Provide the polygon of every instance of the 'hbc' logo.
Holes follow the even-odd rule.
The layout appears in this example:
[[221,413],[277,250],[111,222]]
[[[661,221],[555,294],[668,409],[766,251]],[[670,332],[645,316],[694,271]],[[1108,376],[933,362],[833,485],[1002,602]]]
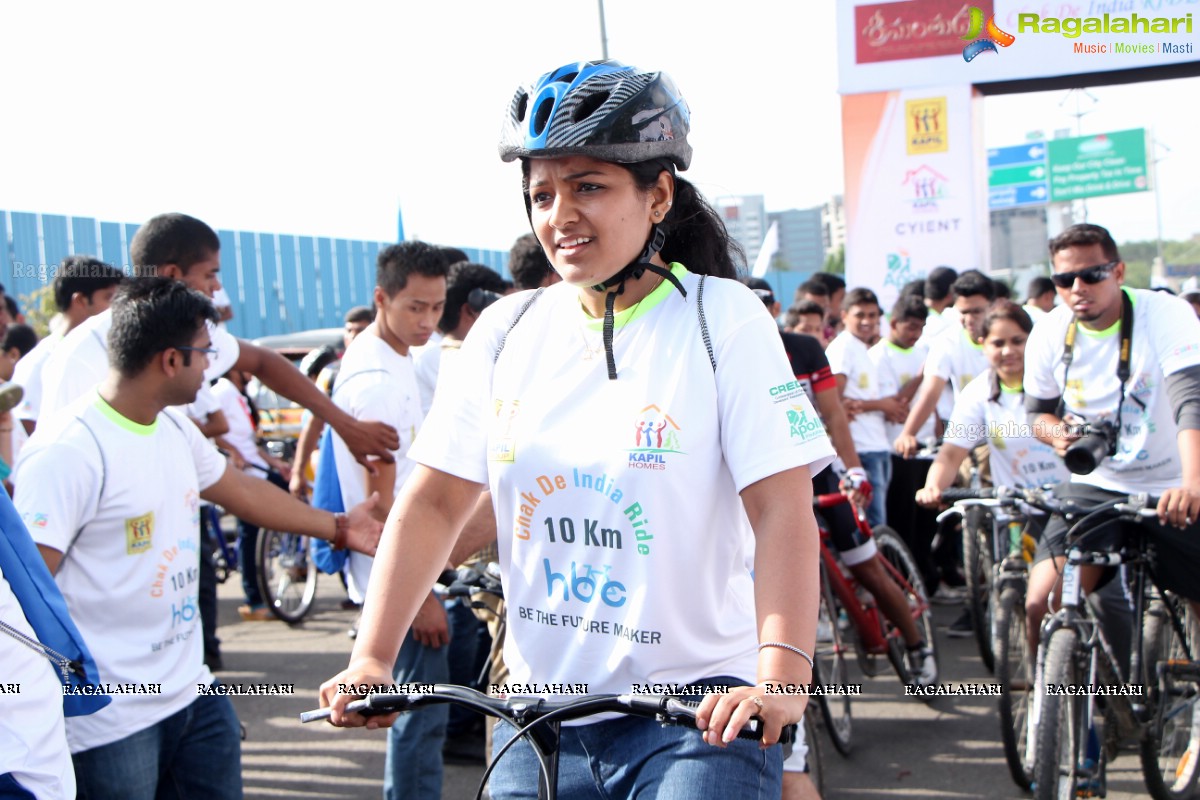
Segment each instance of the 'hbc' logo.
[[[968,33],[961,38],[970,42],[963,48],[963,56],[965,61],[969,62],[985,51],[998,52],[997,46],[1007,47],[1015,41],[1015,37],[999,28],[995,23],[994,15],[989,17],[985,26],[983,21],[984,17],[983,11],[976,7],[969,7],[970,15]],[[987,34],[983,38],[979,38],[982,32]]]

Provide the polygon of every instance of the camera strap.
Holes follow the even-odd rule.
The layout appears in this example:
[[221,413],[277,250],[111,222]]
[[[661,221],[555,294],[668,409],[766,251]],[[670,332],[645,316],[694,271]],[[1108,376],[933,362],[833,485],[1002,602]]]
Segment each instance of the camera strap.
[[[1122,309],[1119,333],[1120,337],[1118,357],[1117,374],[1120,386],[1116,425],[1116,436],[1110,449],[1109,456],[1116,455],[1116,441],[1122,431],[1122,413],[1127,381],[1131,373],[1131,360],[1132,334],[1134,322],[1133,306],[1128,293],[1121,288]],[[1064,376],[1063,393],[1060,397],[1057,416],[1061,419],[1065,416],[1065,396],[1069,371],[1073,358],[1073,352],[1077,331],[1078,321],[1073,318],[1069,324],[1065,338],[1062,359],[1064,366]]]

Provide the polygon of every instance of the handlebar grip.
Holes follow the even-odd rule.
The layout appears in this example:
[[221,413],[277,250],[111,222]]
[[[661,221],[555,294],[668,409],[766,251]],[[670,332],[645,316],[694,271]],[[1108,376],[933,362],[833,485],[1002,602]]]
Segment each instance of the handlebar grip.
[[[761,741],[763,737],[762,720],[759,716],[752,716],[747,724],[738,731],[737,738],[755,741]],[[694,722],[696,709],[701,705],[698,701],[677,698],[667,704],[666,711],[670,712],[681,707],[686,708],[686,717]],[[780,744],[790,744],[795,741],[797,725],[793,724],[782,726],[779,740]]]
[[944,502],[952,503],[960,500],[992,498],[996,496],[993,488],[970,488],[952,487],[943,490],[941,494]]
[[[346,711],[358,713],[366,717],[387,715],[404,709],[399,707],[393,708],[372,704],[370,697],[353,701],[347,705]],[[324,708],[302,712],[299,720],[304,723],[328,719],[331,715],[331,708]],[[395,706],[406,705],[407,695],[384,695],[384,700]]]

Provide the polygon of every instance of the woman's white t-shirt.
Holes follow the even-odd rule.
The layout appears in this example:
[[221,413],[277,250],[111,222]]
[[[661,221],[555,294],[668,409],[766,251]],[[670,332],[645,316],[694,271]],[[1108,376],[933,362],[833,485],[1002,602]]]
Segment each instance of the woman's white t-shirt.
[[833,450],[805,392],[792,374],[776,328],[757,297],[734,281],[706,278],[703,301],[716,364],[715,375],[696,316],[697,278],[676,263],[671,268],[687,290],[686,300],[667,280],[636,306],[617,314],[613,345],[618,379],[608,378],[599,322],[583,312],[575,288],[564,283],[547,288],[508,331],[530,292],[510,296],[488,308],[469,334],[457,359],[444,366],[435,403],[410,454],[414,461],[490,487],[497,516],[499,552],[509,613],[505,657],[515,684],[588,686],[591,692],[629,692],[632,684],[689,681],[722,674],[752,681],[756,673],[757,639],[752,580],[753,536],[738,492],[761,479],[804,464],[816,472],[832,460]]
[[989,370],[969,383],[956,401],[944,435],[944,442],[969,450],[982,443],[989,444],[989,462],[994,485],[1009,487],[1031,487],[1057,483],[1069,479],[1069,473],[1054,448],[1034,437],[1024,403],[1024,392],[1001,385],[999,399],[991,400],[993,391],[992,374]]

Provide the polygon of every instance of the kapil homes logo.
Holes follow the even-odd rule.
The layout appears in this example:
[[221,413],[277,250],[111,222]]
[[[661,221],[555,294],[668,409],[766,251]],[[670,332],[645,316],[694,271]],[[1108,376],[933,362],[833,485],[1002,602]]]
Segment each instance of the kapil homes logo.
[[946,197],[948,180],[946,176],[926,164],[922,164],[915,169],[906,171],[901,183],[904,194],[914,212],[926,213],[938,211],[938,201]]
[[[987,19],[986,26],[984,24],[984,13],[979,7],[969,7],[970,14],[967,34],[960,38],[970,42],[963,48],[963,57],[968,63],[983,52],[998,52],[997,47],[1009,47],[1015,40],[1014,36],[1000,29],[995,23],[995,18],[994,14]],[[987,34],[981,38],[981,34]]]

